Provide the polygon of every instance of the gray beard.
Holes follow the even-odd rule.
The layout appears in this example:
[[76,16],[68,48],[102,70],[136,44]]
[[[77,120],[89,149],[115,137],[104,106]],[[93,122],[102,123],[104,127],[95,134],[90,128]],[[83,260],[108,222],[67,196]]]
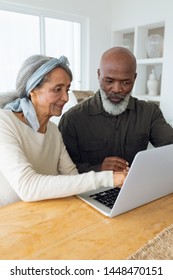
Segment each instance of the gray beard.
[[116,104],[112,103],[108,98],[103,90],[100,87],[100,93],[103,106],[104,110],[108,113],[112,115],[116,115],[115,116],[120,114],[124,112],[126,109],[128,105],[130,96],[131,94],[131,92],[127,95],[126,96],[121,102],[122,103]]

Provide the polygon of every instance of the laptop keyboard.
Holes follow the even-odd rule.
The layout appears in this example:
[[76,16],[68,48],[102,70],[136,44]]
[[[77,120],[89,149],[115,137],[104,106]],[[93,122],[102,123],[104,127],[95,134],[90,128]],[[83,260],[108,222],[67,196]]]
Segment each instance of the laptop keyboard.
[[114,188],[107,190],[91,195],[89,196],[92,198],[98,201],[111,209],[112,209],[113,206],[116,200],[120,190],[121,190],[121,189],[117,187],[115,188]]

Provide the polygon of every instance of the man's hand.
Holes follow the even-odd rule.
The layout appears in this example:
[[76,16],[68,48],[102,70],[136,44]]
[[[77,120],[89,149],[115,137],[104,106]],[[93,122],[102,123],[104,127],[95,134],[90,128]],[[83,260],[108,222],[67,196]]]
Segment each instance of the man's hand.
[[107,170],[118,171],[116,172],[123,171],[127,171],[129,170],[129,166],[128,162],[121,158],[117,157],[106,157],[102,163],[101,166],[101,171]]

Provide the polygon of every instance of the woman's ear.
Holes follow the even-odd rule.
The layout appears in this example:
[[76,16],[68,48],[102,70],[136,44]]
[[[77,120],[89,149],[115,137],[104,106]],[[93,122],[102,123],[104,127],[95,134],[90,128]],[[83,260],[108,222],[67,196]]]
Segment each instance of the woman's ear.
[[29,99],[32,100],[35,98],[36,94],[35,90],[32,90],[29,94]]

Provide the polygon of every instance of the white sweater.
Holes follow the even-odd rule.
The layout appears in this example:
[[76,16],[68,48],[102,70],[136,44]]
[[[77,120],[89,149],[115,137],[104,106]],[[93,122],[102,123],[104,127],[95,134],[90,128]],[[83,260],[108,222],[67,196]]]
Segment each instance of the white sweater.
[[6,205],[21,200],[29,202],[68,196],[77,194],[104,186],[113,186],[113,175],[112,171],[94,172],[93,171],[83,174],[79,174],[74,164],[70,158],[63,143],[61,135],[56,125],[51,122],[48,123],[47,132],[43,134],[36,132],[30,127],[19,120],[13,112],[0,109],[0,205]]

